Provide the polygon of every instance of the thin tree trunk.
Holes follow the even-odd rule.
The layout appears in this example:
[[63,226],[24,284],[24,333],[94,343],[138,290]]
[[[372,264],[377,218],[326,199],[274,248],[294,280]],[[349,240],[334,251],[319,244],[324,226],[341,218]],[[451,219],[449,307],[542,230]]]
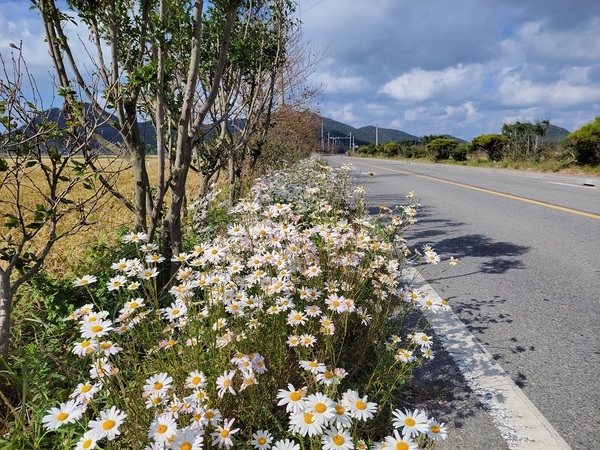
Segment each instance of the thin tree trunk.
[[0,269],[0,355],[8,355],[10,336],[10,319],[12,307],[12,291],[10,283],[10,276],[9,272]]

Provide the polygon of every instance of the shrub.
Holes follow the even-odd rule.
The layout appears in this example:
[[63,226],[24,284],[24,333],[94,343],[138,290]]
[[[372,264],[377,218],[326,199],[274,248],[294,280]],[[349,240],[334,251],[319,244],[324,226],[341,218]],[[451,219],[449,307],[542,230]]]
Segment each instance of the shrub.
[[402,152],[402,156],[408,158],[415,158],[415,159],[428,157],[429,155],[426,148],[422,146],[411,146],[409,147],[405,147]]
[[468,151],[468,147],[465,145],[459,145],[459,146],[452,150],[451,155],[452,159],[456,161],[466,161],[467,159]]
[[574,151],[576,159],[579,164],[585,164],[596,165],[600,164],[600,116],[597,116],[593,122],[587,124],[570,134],[568,137],[570,144]]
[[505,136],[496,134],[484,134],[474,138],[471,142],[471,150],[474,152],[481,151],[485,152],[490,160],[494,161],[498,161],[502,159],[504,155],[504,147],[507,140]]
[[458,141],[454,139],[442,138],[437,138],[428,143],[426,147],[429,152],[433,155],[436,160],[445,160],[449,159],[453,151],[457,149],[459,145]]

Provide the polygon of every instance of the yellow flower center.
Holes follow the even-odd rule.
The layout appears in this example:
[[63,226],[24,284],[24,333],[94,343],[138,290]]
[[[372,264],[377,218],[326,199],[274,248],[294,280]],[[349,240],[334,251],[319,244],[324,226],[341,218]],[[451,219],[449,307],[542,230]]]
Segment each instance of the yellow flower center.
[[224,439],[228,437],[229,435],[229,431],[225,429],[223,429],[220,433],[220,437]]
[[103,421],[103,423],[102,428],[106,431],[110,430],[114,427],[116,423],[114,420],[110,419]]
[[230,387],[231,385],[231,380],[227,379],[226,378],[223,382],[223,386],[226,387]]
[[212,419],[214,416],[214,412],[210,410],[206,411],[205,415],[207,419]]
[[86,393],[90,391],[92,388],[92,386],[88,384],[87,384],[83,386],[82,385],[81,391],[82,393]]
[[173,309],[172,312],[173,315],[175,315],[179,314],[180,310],[178,309]]
[[156,390],[161,390],[163,386],[163,384],[159,382],[155,382],[153,386],[153,389]]
[[396,449],[397,450],[409,450],[409,447],[407,443],[405,442],[397,442],[395,447]]
[[257,443],[262,446],[266,444],[267,440],[265,437],[260,437],[257,439]]
[[345,409],[341,404],[340,406],[339,404],[335,406],[336,413],[339,415],[341,415],[345,413]]
[[431,425],[430,430],[431,432],[437,434],[441,432],[440,427],[435,425]]
[[312,361],[308,363],[309,366],[313,368],[314,368],[318,367],[318,363],[314,361]]
[[336,444],[338,446],[343,445],[345,441],[344,437],[339,434],[336,434],[332,439],[335,445]]
[[405,425],[411,427],[415,426],[416,424],[415,420],[409,417],[405,419]]
[[69,414],[64,412],[62,412],[58,414],[57,419],[58,421],[62,421],[66,420],[69,416]]
[[108,349],[112,347],[112,343],[108,342],[103,342],[102,344],[102,348],[104,349]]
[[93,444],[93,440],[92,439],[88,439],[84,441],[82,447],[83,449],[87,449],[91,448],[92,444]]
[[358,400],[355,405],[356,405],[356,408],[360,410],[365,410],[367,406],[366,403],[361,400]]
[[191,450],[192,448],[192,444],[188,442],[184,442],[180,447],[181,450]]
[[330,379],[334,377],[334,373],[330,371],[325,371],[323,375],[325,379]]
[[160,424],[157,428],[157,433],[162,434],[164,434],[167,430],[168,429],[167,425],[163,424]]
[[86,340],[87,341],[84,341],[80,344],[82,348],[85,348],[91,345],[91,342]]
[[313,422],[313,414],[309,413],[304,413],[303,417],[304,423],[308,424],[312,424]]
[[290,394],[290,399],[295,402],[300,400],[301,398],[301,396],[299,392],[295,391]]
[[326,406],[325,404],[320,402],[315,405],[315,410],[316,412],[321,414],[325,412],[326,410]]
[[134,309],[138,307],[140,305],[136,302],[131,302],[130,304],[130,308]]
[[195,376],[192,380],[191,383],[194,385],[196,385],[200,383],[201,382],[201,378],[199,376]]
[[103,327],[99,325],[96,325],[91,328],[92,332],[97,333],[101,331],[102,331]]

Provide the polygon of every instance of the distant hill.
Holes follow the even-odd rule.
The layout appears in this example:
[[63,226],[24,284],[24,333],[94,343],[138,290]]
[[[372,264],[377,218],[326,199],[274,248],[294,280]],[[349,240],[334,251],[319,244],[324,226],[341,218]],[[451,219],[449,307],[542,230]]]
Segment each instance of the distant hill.
[[556,143],[560,142],[567,137],[570,133],[569,131],[561,127],[550,124],[546,134],[543,140],[545,142],[552,143]]
[[[101,120],[97,114],[93,112],[91,105],[87,103],[84,106],[88,117],[91,123],[97,122],[101,124],[96,127],[97,133],[105,139],[115,144],[119,144],[123,141],[115,125],[119,123],[116,116],[112,115],[110,120],[106,121]],[[39,123],[43,120],[57,123],[59,128],[64,128],[66,125],[66,120],[61,108],[53,108],[43,112],[43,113],[33,119],[33,123]],[[156,139],[153,124],[148,121],[139,123],[140,131],[146,143],[146,147],[151,151],[155,149],[156,145]],[[102,145],[94,140],[90,143],[93,149],[101,149]]]
[[[415,142],[420,141],[420,137],[399,130],[386,128],[378,128],[373,125],[356,128],[329,118],[321,117],[323,128],[323,135],[325,142],[328,138],[335,142],[337,147],[344,150],[349,148],[349,138],[350,134],[353,136],[355,145],[359,146],[368,145],[373,145],[377,142],[381,145],[391,142],[401,141],[406,140]],[[455,139],[462,143],[467,141],[448,135],[442,136]]]

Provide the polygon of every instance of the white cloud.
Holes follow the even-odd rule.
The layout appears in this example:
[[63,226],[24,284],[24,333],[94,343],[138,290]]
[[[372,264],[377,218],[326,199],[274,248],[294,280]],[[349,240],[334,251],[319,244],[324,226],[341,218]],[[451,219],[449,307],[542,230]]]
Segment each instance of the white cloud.
[[347,104],[335,108],[329,109],[326,111],[329,117],[337,121],[348,124],[356,124],[359,118],[354,112],[354,104]]
[[571,30],[554,30],[549,28],[546,21],[525,22],[518,32],[513,46],[519,51],[528,56],[528,59],[542,59],[546,61],[597,61],[600,54],[600,17],[592,17],[589,22],[575,32]]
[[331,93],[347,93],[360,92],[366,88],[367,82],[364,78],[355,76],[337,75],[331,72],[323,72],[316,76],[315,81],[322,84],[325,86],[324,93],[328,94]]
[[581,80],[573,79],[573,70],[564,70],[562,79],[552,82],[541,82],[524,78],[519,74],[508,70],[500,74],[501,78],[498,85],[498,93],[502,105],[523,107],[538,106],[565,107],[591,103],[600,101],[600,84],[596,83],[580,84]]
[[444,106],[445,116],[446,120],[453,120],[463,124],[462,125],[463,127],[467,124],[474,123],[483,117],[482,113],[478,111],[473,102],[468,101],[456,106],[450,105]]
[[436,71],[426,71],[418,68],[402,75],[385,84],[379,91],[401,101],[420,102],[428,100],[441,98],[455,98],[459,96],[465,97],[478,90],[484,74],[481,64],[471,64],[467,65],[459,64],[459,65]]

